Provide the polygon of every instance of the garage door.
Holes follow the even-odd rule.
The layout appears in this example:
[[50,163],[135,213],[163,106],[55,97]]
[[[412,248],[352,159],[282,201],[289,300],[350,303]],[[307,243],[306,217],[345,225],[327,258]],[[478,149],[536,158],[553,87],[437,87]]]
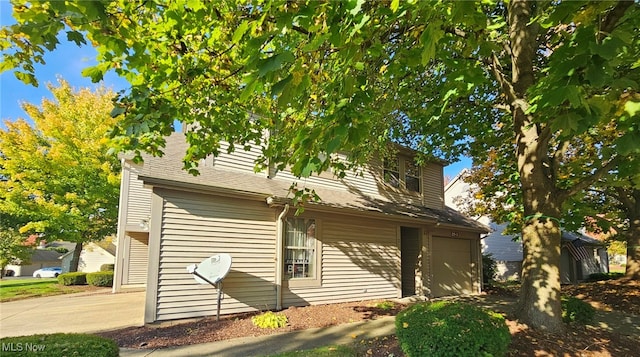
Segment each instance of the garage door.
[[432,277],[433,275],[432,293],[434,297],[453,295],[468,294],[472,293],[471,254],[471,247],[470,240],[434,237],[432,241]]

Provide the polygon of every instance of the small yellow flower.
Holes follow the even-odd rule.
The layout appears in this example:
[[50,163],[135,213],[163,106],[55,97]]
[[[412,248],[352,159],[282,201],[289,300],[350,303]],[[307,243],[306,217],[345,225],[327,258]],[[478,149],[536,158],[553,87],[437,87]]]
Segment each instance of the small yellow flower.
[[409,324],[406,322],[403,323],[403,328],[408,328]]

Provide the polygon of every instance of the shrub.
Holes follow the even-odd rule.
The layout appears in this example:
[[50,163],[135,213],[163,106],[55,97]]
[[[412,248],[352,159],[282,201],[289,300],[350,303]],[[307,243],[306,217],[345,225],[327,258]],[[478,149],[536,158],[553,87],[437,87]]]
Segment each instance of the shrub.
[[102,264],[100,268],[100,271],[114,271],[115,264]]
[[70,272],[68,273],[64,273],[59,275],[57,279],[58,279],[58,283],[66,286],[73,285],[87,285],[86,276],[87,274],[83,272]]
[[394,309],[395,307],[395,303],[391,301],[386,300],[386,301],[379,302],[374,305],[374,307],[380,309],[384,311],[388,311]]
[[491,253],[482,254],[483,274],[483,282],[488,283],[494,280],[496,273],[497,264]]
[[429,356],[503,356],[506,352],[511,339],[510,333],[503,316],[497,313],[468,304],[453,302],[441,301],[437,302],[416,304],[400,312],[396,318],[396,332],[401,348],[408,357]]
[[265,312],[265,313],[252,317],[252,321],[255,326],[262,328],[277,328],[286,326],[287,322],[288,322],[287,318],[284,314],[276,313],[269,311]]
[[113,340],[89,334],[68,334],[59,333],[55,334],[48,334],[14,337],[9,337],[0,339],[3,351],[10,350],[10,357],[35,356],[39,355],[52,357],[73,356],[100,357],[112,357],[119,356],[119,350],[117,345]]
[[57,252],[63,254],[67,253],[69,250],[67,248],[63,247],[48,247],[44,250],[48,250]]
[[112,271],[102,271],[98,272],[90,273],[86,275],[86,280],[89,285],[103,287],[109,287],[113,286],[113,282],[114,272]]
[[590,274],[587,280],[587,281],[592,282],[599,281],[616,279],[620,278],[624,276],[624,273],[621,273],[616,272],[612,273],[596,273]]
[[594,317],[595,313],[595,309],[589,304],[577,298],[573,297],[568,297],[564,296],[561,298],[562,312],[562,318],[565,323],[569,323],[586,324],[592,321]]

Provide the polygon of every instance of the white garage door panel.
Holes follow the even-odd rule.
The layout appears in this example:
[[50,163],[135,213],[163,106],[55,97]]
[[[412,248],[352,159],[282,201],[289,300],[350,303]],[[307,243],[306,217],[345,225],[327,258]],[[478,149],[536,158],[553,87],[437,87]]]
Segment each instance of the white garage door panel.
[[436,297],[441,296],[467,294],[472,293],[471,254],[471,245],[469,240],[434,237],[432,241],[432,263],[433,275],[432,294]]

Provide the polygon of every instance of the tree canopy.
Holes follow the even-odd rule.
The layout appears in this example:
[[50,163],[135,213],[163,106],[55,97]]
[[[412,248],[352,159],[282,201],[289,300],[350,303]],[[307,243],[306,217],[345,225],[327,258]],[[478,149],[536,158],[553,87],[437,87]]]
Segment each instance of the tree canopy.
[[102,88],[93,92],[87,88],[76,91],[64,80],[60,80],[58,86],[48,85],[55,100],[43,100],[40,107],[26,102],[23,107],[28,114],[32,123],[24,119],[5,121],[6,129],[0,130],[0,175],[5,179],[0,182],[0,214],[5,217],[12,217],[12,228],[18,230],[25,237],[31,234],[38,234],[45,240],[63,240],[79,243],[77,251],[79,256],[82,242],[102,239],[106,236],[115,232],[117,220],[117,208],[119,197],[119,160],[113,155],[107,155],[109,141],[106,135],[108,130],[114,126],[117,120],[110,115],[114,93]]
[[[3,69],[12,68],[23,81],[34,83],[33,64],[42,61],[43,52],[55,49],[59,32],[75,43],[89,42],[98,48],[98,64],[84,72],[97,81],[110,69],[129,80],[132,88],[120,93],[113,114],[124,116],[112,134],[119,150],[159,152],[176,118],[190,125],[186,134],[190,147],[185,156],[185,168],[194,172],[199,159],[216,152],[221,139],[240,146],[251,143],[263,146],[264,156],[282,167],[291,164],[294,173],[303,176],[329,168],[346,169],[330,155],[340,149],[349,152],[351,162],[362,163],[375,148],[383,147],[389,139],[404,140],[429,157],[453,158],[462,152],[480,156],[485,141],[506,140],[514,145],[508,157],[516,168],[515,177],[522,191],[524,259],[520,317],[533,326],[561,330],[559,266],[560,238],[558,223],[563,202],[612,171],[623,156],[640,149],[638,76],[640,67],[639,4],[628,1],[412,1],[287,1],[283,0],[223,1],[212,4],[196,0],[166,2],[156,1],[37,2],[13,0],[16,25],[2,29]],[[560,186],[557,177],[565,141],[608,121],[621,133],[597,167],[582,168],[570,186]],[[262,133],[267,130],[278,134],[264,139]]]

